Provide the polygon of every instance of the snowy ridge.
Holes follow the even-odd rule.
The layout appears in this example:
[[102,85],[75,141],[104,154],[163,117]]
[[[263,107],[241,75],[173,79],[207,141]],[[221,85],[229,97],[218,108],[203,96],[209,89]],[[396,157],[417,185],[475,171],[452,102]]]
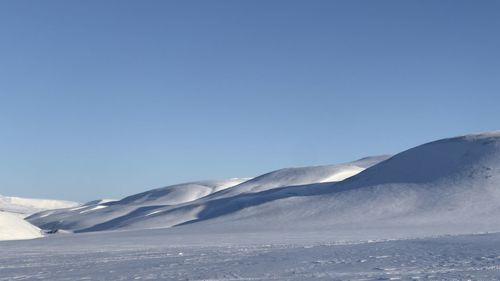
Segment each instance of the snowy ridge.
[[[286,186],[315,183],[344,179],[388,158],[388,156],[379,156],[377,157],[369,157],[345,164],[282,169],[251,179],[232,179],[224,181],[213,181],[197,182],[175,185],[148,191],[127,197],[118,201],[101,204],[87,204],[81,207],[53,212],[43,212],[30,217],[29,220],[35,224],[45,229],[63,229],[75,231],[105,230],[116,229],[149,228],[168,227],[180,224],[195,219],[202,210],[199,206],[210,201],[233,197],[239,194],[249,194]],[[161,222],[157,218],[173,211],[175,215],[167,215]],[[177,212],[181,206],[185,207],[181,212]]]
[[179,184],[165,187],[148,191],[127,197],[121,200],[117,203],[123,205],[128,204],[143,205],[155,205],[159,204],[166,205],[175,205],[193,201],[219,191],[224,190],[249,180],[248,178],[234,178],[229,180],[219,181],[208,181]]
[[399,154],[339,183],[331,183],[288,187],[252,195],[236,196],[227,201],[209,202],[201,207],[203,211],[198,214],[198,218],[183,227],[186,231],[198,228],[215,232],[220,230],[241,232],[250,231],[326,231],[338,237],[351,238],[357,235],[373,238],[403,237],[407,236],[500,231],[500,223],[497,218],[500,214],[500,132],[494,132],[446,139],[422,145]]
[[9,197],[0,195],[0,210],[7,212],[11,212],[16,213],[27,215],[31,214],[45,210],[66,208],[73,207],[78,205],[78,203],[74,202],[58,200],[42,199],[25,198],[15,197]]
[[52,209],[73,207],[78,205],[78,203],[58,200],[38,199],[0,196],[0,240],[27,239],[42,237],[42,231],[37,227],[24,220],[24,217],[39,211]]
[[99,200],[91,201],[79,207],[41,212],[29,217],[28,220],[33,223],[40,226],[44,229],[52,230],[56,229],[75,230],[86,228],[112,220],[118,219],[124,216],[137,214],[139,213],[146,217],[157,208],[173,206],[184,203],[190,202],[218,191],[231,187],[247,180],[247,178],[234,178],[229,180],[217,181],[204,181],[173,185],[148,191],[127,197],[116,201]]
[[249,180],[225,191],[215,194],[210,198],[221,198],[233,196],[244,193],[253,193],[273,189],[273,188],[316,183],[331,182],[338,182],[355,175],[359,173],[367,168],[385,160],[389,158],[388,155],[381,156],[367,157],[356,161],[343,164],[318,166],[291,168],[287,168],[274,171]]
[[[433,235],[500,231],[500,223],[497,219],[500,214],[500,132],[492,132],[445,139],[425,144],[400,153],[392,157],[369,158],[341,165],[283,169],[254,178],[221,191],[217,191],[190,201],[176,200],[170,202],[170,188],[155,190],[128,197],[121,200],[79,209],[76,213],[63,210],[53,213],[40,213],[28,218],[31,222],[45,229],[65,229],[81,232],[161,228],[172,227],[171,233],[179,233],[276,232],[326,232],[340,239],[367,239],[412,237],[420,235]],[[338,182],[323,182],[339,175],[354,173],[354,167],[359,167],[361,172]],[[193,188],[193,184],[187,184],[186,190]],[[167,197],[156,196],[157,191]]]

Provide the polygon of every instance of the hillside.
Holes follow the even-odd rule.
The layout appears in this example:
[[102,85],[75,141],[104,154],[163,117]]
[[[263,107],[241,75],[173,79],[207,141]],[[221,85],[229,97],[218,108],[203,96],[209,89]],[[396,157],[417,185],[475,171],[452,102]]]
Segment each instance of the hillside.
[[21,216],[11,213],[0,211],[0,240],[16,240],[37,238],[42,236],[41,230],[35,226],[24,220]]
[[303,167],[281,169],[253,178],[234,187],[215,194],[209,198],[224,198],[234,196],[239,194],[260,192],[279,187],[310,184],[314,183],[333,182],[338,182],[355,175],[372,166],[389,158],[388,154],[381,156],[368,157],[355,161],[343,164]]
[[[445,139],[425,144],[400,153],[390,158],[370,158],[347,164],[278,170],[246,181],[234,186],[188,202],[177,201],[171,205],[164,203],[171,199],[158,200],[158,196],[149,196],[159,191],[151,191],[129,197],[122,200],[78,209],[63,210],[55,213],[40,213],[28,218],[31,222],[45,229],[67,229],[80,232],[174,227],[173,232],[180,233],[273,232],[322,232],[348,239],[358,236],[362,238],[403,237],[419,235],[432,235],[500,231],[500,223],[497,219],[500,214],[500,131]],[[353,167],[359,167],[360,173],[337,182],[328,182],[339,175],[353,173]]]
[[[201,210],[196,206],[215,200],[232,197],[241,194],[249,194],[286,186],[341,180],[357,173],[368,167],[388,158],[388,156],[380,156],[376,157],[369,157],[356,161],[343,164],[282,169],[265,174],[252,179],[232,179],[224,181],[213,181],[197,182],[175,185],[148,191],[127,197],[121,200],[113,202],[90,204],[86,204],[80,207],[39,213],[28,218],[31,222],[45,229],[62,229],[75,231],[90,230],[106,230],[120,228],[147,228],[170,227],[196,218],[196,213]],[[157,221],[157,216],[178,208],[183,205],[189,208],[188,212],[178,213],[174,216],[166,216],[164,221]]]
[[25,217],[31,214],[45,210],[73,207],[79,204],[78,203],[66,201],[42,199],[38,199],[14,197],[0,196],[0,240],[6,240],[29,239],[42,237],[42,231],[37,227],[24,220]]
[[[217,232],[221,230],[241,232],[250,231],[326,231],[334,235],[348,239],[356,236],[381,237],[449,234],[500,231],[500,146],[500,132],[494,132],[446,139],[422,145],[399,154],[339,183],[326,183],[282,188],[253,194],[236,196],[229,199],[215,200],[196,207],[202,210],[183,228]],[[159,220],[187,210],[178,209],[162,215]]]
[[0,211],[10,212],[25,215],[29,215],[38,212],[46,210],[74,207],[78,205],[78,203],[74,202],[60,200],[40,199],[27,198],[15,197],[9,197],[0,195]]
[[218,191],[231,187],[247,180],[246,178],[238,179],[233,179],[218,181],[206,181],[194,182],[169,186],[151,190],[127,197],[117,201],[96,200],[77,207],[41,212],[29,217],[29,221],[45,229],[53,230],[54,229],[77,230],[83,228],[89,227],[125,216],[140,212],[150,212],[159,207],[164,207],[173,206],[184,203],[190,202]]

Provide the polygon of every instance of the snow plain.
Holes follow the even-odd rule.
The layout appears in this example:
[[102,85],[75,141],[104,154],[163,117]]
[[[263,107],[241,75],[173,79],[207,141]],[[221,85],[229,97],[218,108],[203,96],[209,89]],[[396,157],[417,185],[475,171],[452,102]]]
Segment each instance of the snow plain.
[[[0,242],[0,280],[496,280],[500,277],[500,219],[500,131],[434,141],[408,150],[391,157],[369,158],[336,166],[279,170],[255,178],[217,182],[199,182],[158,189],[110,202],[92,202],[79,207],[38,213],[27,219],[45,230],[65,230],[42,239]],[[344,179],[342,175],[356,174]]]
[[200,280],[393,280],[500,280],[500,248],[495,246],[500,243],[500,234],[453,236],[407,240],[381,241],[368,241],[346,244],[336,242],[333,238],[323,237],[320,242],[310,241],[310,237],[291,237],[275,235],[262,236],[246,234],[239,238],[230,235],[214,236],[196,236],[181,237],[155,230],[143,231],[81,234],[24,241],[9,241],[0,243],[0,280]]

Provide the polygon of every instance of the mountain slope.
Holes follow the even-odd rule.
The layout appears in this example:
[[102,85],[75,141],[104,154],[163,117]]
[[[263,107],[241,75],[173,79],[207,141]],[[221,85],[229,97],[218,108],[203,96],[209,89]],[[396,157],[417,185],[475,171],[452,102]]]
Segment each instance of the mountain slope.
[[9,197],[0,195],[0,211],[16,213],[25,215],[29,215],[38,212],[46,210],[55,209],[74,207],[78,205],[78,203],[74,202],[60,200],[40,199],[27,198],[13,197]]
[[90,202],[78,207],[41,212],[27,218],[30,222],[43,228],[52,230],[56,229],[75,230],[89,227],[130,214],[141,212],[146,212],[162,207],[166,207],[189,202],[227,188],[231,187],[249,179],[246,178],[239,179],[235,178],[221,181],[204,181],[179,184],[151,190],[124,198],[117,201],[106,201],[98,200]]
[[[202,209],[195,219],[182,227],[189,229],[201,229],[215,232],[222,231],[326,231],[336,235],[350,237],[363,234],[384,237],[392,235],[409,235],[420,233],[431,235],[437,234],[500,231],[500,136],[500,132],[493,132],[446,139],[426,144],[401,153],[362,172],[342,182],[289,187],[247,195],[241,195],[225,200],[212,201],[197,207]],[[164,220],[186,210],[173,210],[156,220]]]
[[0,196],[0,240],[30,239],[35,238],[42,237],[42,231],[37,227],[24,220],[25,217],[31,214],[45,210],[78,206],[78,203],[58,200],[38,199]]
[[[324,166],[300,175],[303,170],[286,169],[270,173],[242,183],[224,191],[216,192],[193,201],[172,205],[121,205],[114,203],[100,210],[96,209],[93,217],[105,218],[98,222],[81,224],[81,218],[65,214],[61,216],[43,215],[34,216],[29,220],[44,228],[58,228],[71,229],[80,232],[121,229],[137,229],[175,227],[172,231],[188,233],[209,232],[215,233],[284,231],[291,232],[325,232],[348,239],[356,236],[385,238],[395,236],[412,236],[418,234],[430,235],[492,231],[500,231],[500,165],[500,132],[483,133],[441,140],[422,145],[398,154],[340,182],[322,182]],[[306,177],[305,183],[313,178],[319,183],[298,185]],[[143,196],[133,196],[134,200]]]
[[0,211],[0,241],[3,240],[33,239],[34,238],[42,237],[41,230],[35,226],[24,220],[21,216],[11,213]]
[[193,201],[219,191],[225,190],[248,180],[248,178],[236,178],[222,181],[208,181],[179,184],[152,190],[127,197],[117,202],[117,204],[124,205],[128,204],[143,205],[175,205]]
[[266,232],[270,231],[305,232],[326,232],[347,239],[357,236],[375,238],[385,238],[394,236],[435,235],[440,234],[500,231],[500,176],[500,131],[446,139],[422,145],[399,154],[341,182],[280,187],[256,192],[242,193],[228,197],[209,197],[172,208],[160,208],[148,213],[131,214],[81,231],[149,228],[171,226],[178,226],[176,230],[187,233],[208,232],[222,233],[229,232]]
[[388,154],[381,156],[368,157],[352,162],[342,164],[304,167],[280,169],[251,179],[232,188],[212,195],[211,198],[223,198],[245,193],[252,193],[264,191],[279,187],[317,183],[330,182],[338,182],[355,175],[368,168],[389,158]]
[[[344,164],[323,166],[292,168],[279,170],[251,179],[234,179],[225,181],[203,182],[198,182],[176,185],[149,191],[127,197],[119,201],[93,205],[54,212],[43,212],[30,217],[31,222],[45,229],[65,229],[81,231],[96,230],[105,230],[121,228],[146,228],[169,227],[197,218],[197,212],[202,210],[197,207],[208,201],[233,197],[239,194],[249,194],[286,186],[337,180],[343,179],[388,158],[388,156],[379,156],[366,158],[353,162]],[[157,216],[179,208],[179,206],[187,206],[186,212],[178,213],[174,216],[167,216],[165,220],[160,222],[156,220]]]

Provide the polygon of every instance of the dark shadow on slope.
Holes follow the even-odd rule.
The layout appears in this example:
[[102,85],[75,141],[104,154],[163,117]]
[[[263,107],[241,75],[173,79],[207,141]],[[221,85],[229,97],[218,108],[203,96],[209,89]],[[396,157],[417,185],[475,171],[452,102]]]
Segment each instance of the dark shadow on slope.
[[[322,183],[307,185],[283,187],[265,191],[247,194],[241,194],[231,197],[211,200],[202,204],[190,204],[164,211],[159,214],[155,214],[148,217],[152,218],[162,216],[174,215],[177,213],[186,213],[203,205],[204,208],[198,215],[197,219],[181,223],[174,226],[180,226],[211,219],[222,216],[228,215],[246,208],[256,206],[277,200],[293,197],[314,196],[341,192],[364,186],[362,184],[357,185],[355,180],[349,182],[354,184]],[[96,225],[92,227],[79,230],[74,232],[84,232],[101,231],[115,229],[120,226],[125,222],[131,222],[143,220],[146,211],[140,208],[131,213],[101,224]],[[146,210],[151,212],[151,209]]]
[[140,207],[122,216],[115,218],[104,223],[98,224],[94,226],[84,229],[80,230],[76,230],[75,233],[98,231],[108,230],[122,226],[126,222],[134,218],[138,218],[138,217],[142,218],[152,211],[162,208],[167,207],[164,205],[158,205],[154,206],[150,206]]
[[[247,187],[253,189],[261,187],[262,185],[266,185],[266,180],[273,180],[274,177],[280,177],[284,176],[290,178],[297,177],[292,173],[296,172],[299,176],[307,173],[316,171],[322,175],[318,177],[327,177],[333,172],[341,171],[343,168],[355,166],[366,169],[382,162],[393,156],[390,155],[382,155],[378,156],[374,156],[366,157],[350,162],[338,164],[298,167],[294,167],[275,170],[261,175],[227,189],[218,191],[204,197],[211,200],[224,195],[233,193],[241,189],[240,194],[248,191]],[[265,189],[278,189],[280,184],[278,179],[276,186],[271,186]],[[315,183],[305,183],[297,183],[293,186],[311,184]],[[283,185],[280,187],[289,187],[293,185]]]
[[178,224],[177,226],[186,225],[219,217],[233,213],[249,207],[253,207],[274,201],[294,197],[317,196],[327,194],[332,194],[346,191],[355,188],[353,185],[341,185],[337,183],[320,183],[316,184],[296,186],[290,186],[249,194],[242,194],[232,197],[212,200],[207,202],[204,209],[199,213],[197,219]]
[[[178,207],[165,211],[160,214],[155,214],[148,216],[151,218],[159,216],[171,215],[177,213],[184,213],[200,206],[204,206],[204,210],[199,213],[199,219],[179,224],[180,225],[208,219],[232,213],[251,206],[256,206],[276,200],[297,196],[310,196],[328,193],[333,191],[331,187],[332,183],[319,184],[298,186],[292,186],[248,194],[240,194],[233,197],[224,198],[211,200],[203,204],[190,204]],[[87,228],[75,231],[76,233],[83,232],[101,231],[114,229],[120,226],[125,222],[131,222],[143,220],[146,213],[159,208],[169,207],[164,205],[162,206],[154,206],[138,208],[132,212],[118,218]]]

